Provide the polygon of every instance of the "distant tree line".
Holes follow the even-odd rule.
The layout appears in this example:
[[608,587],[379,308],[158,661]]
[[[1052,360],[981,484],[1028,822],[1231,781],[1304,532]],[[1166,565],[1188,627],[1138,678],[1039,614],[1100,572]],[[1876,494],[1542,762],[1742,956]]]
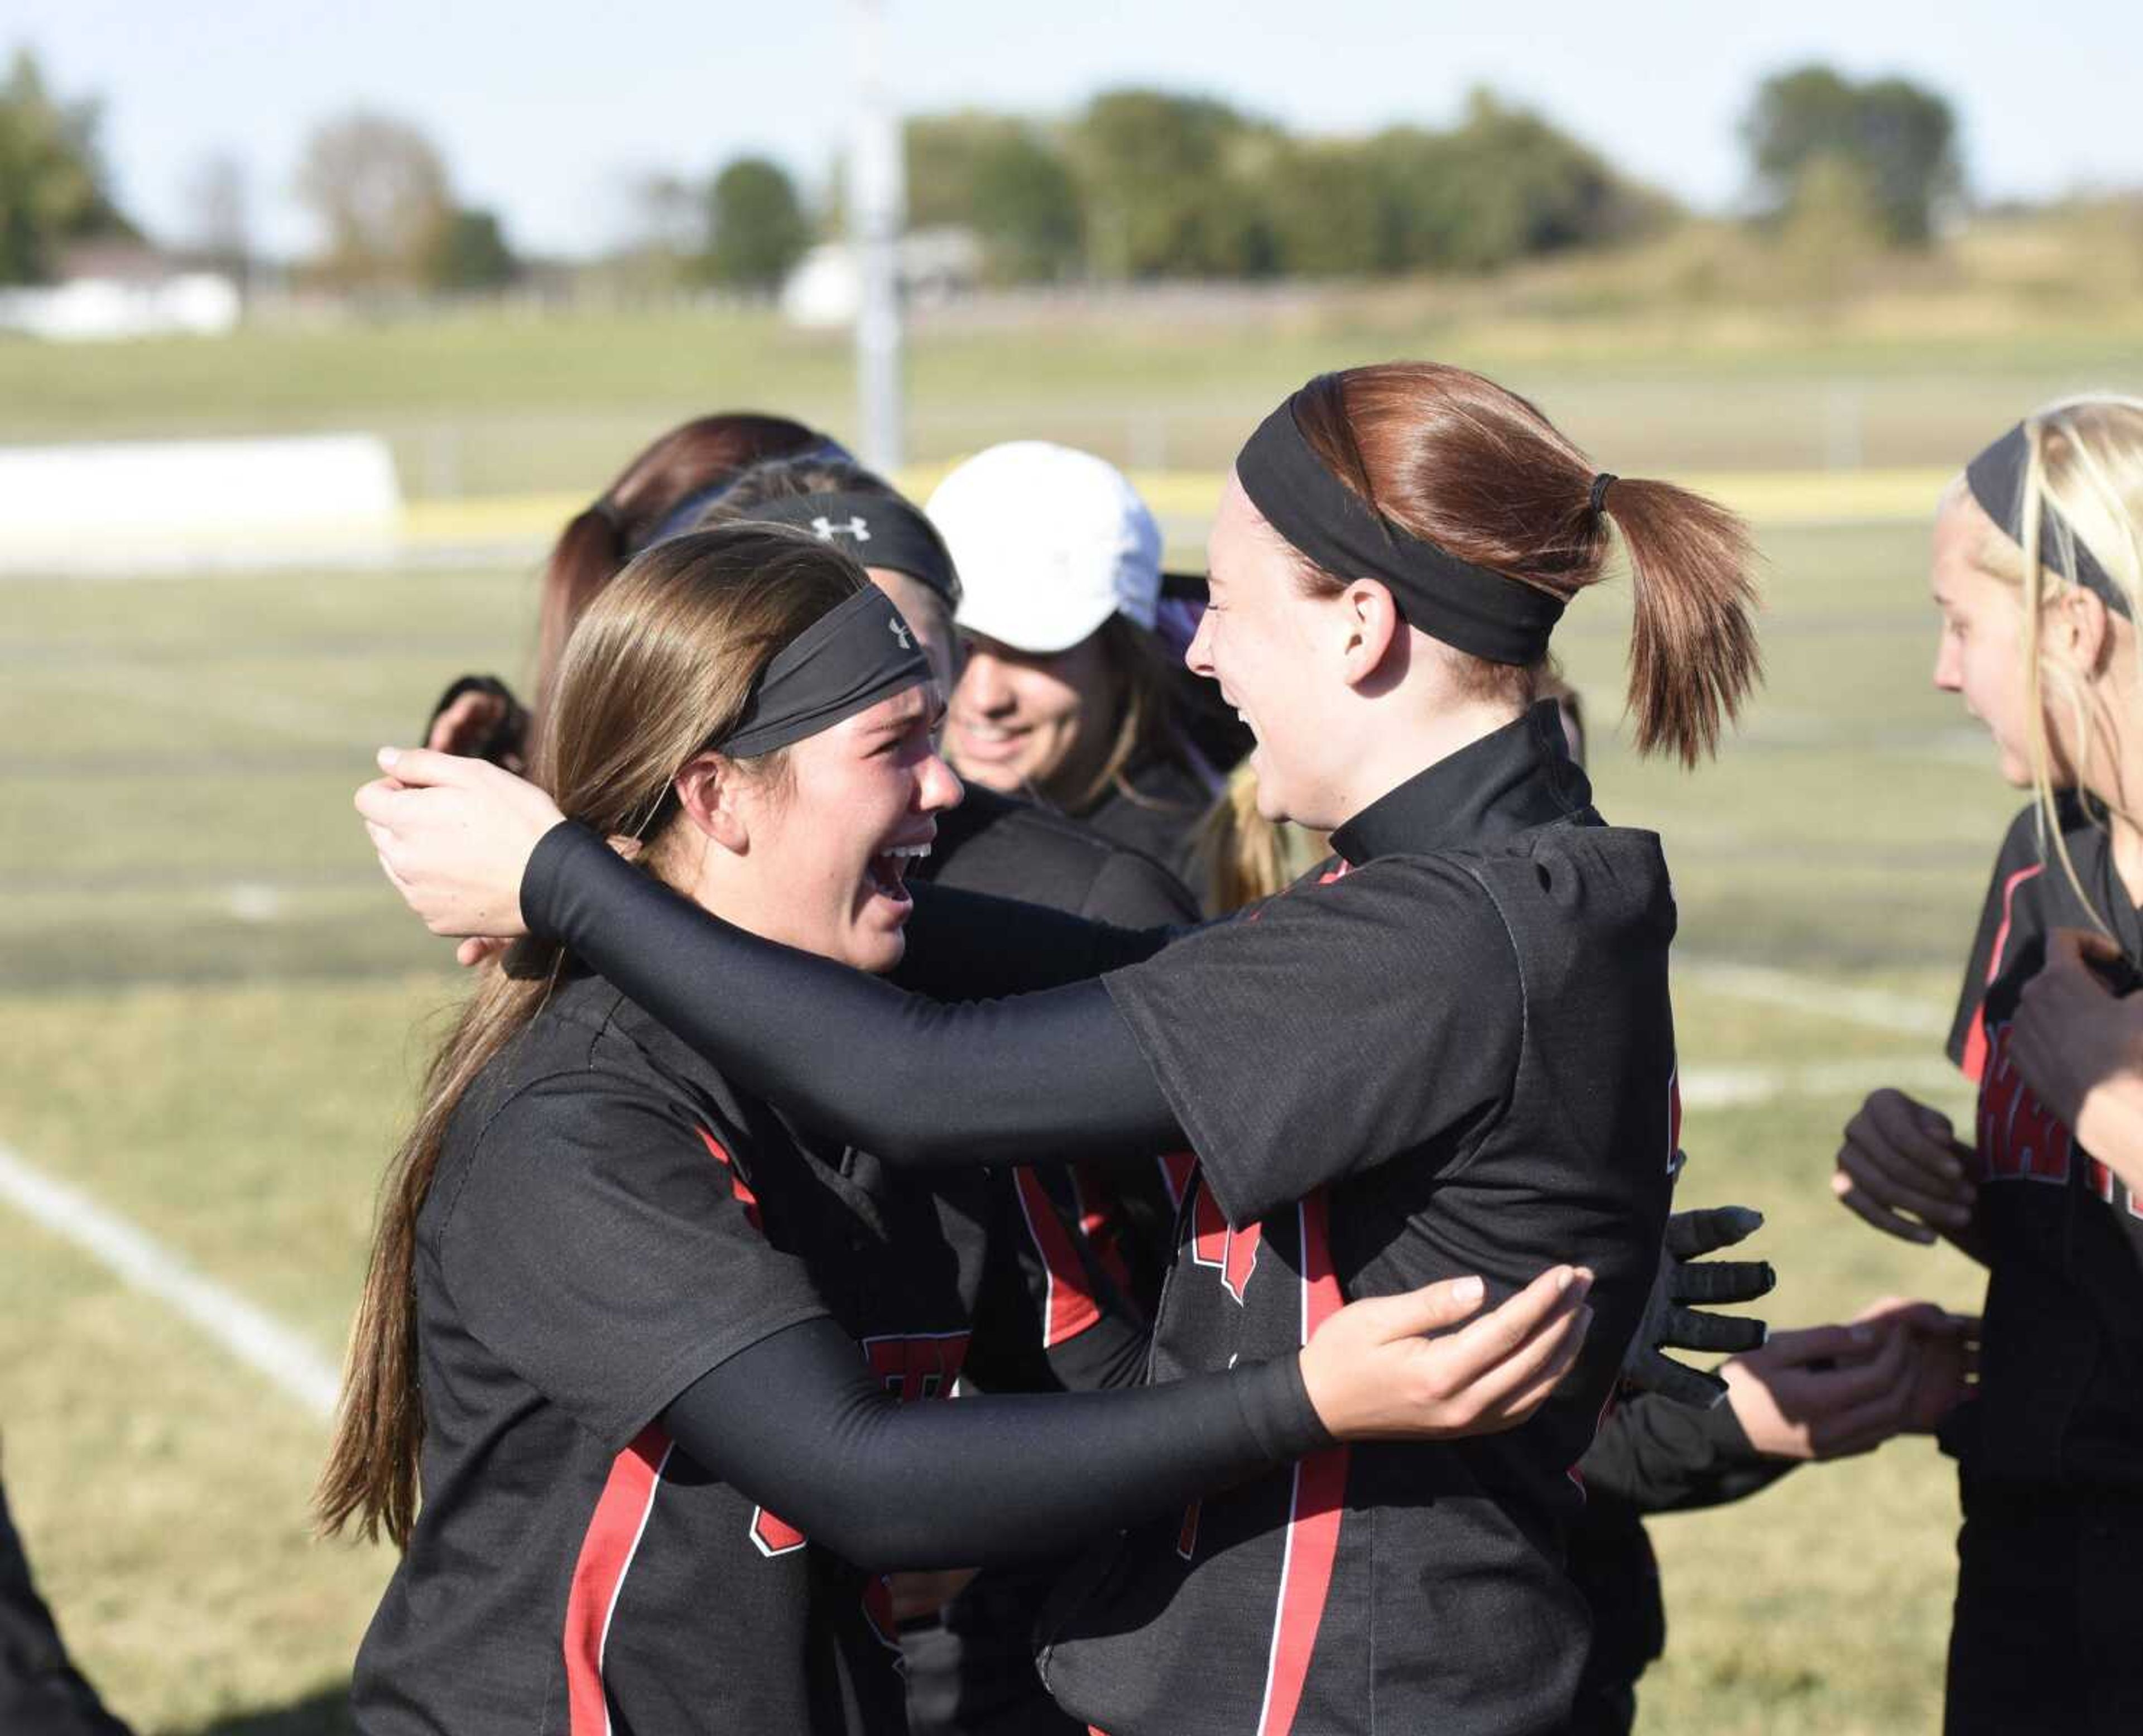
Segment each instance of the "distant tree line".
[[[905,129],[910,226],[963,225],[976,235],[989,278],[1005,284],[1485,272],[1560,250],[1611,246],[1674,221],[1675,206],[1540,115],[1479,90],[1448,127],[1396,126],[1364,137],[1304,137],[1211,97],[1131,87],[1101,93],[1071,117],[1052,121],[977,109],[914,117]],[[1827,235],[1845,224],[1890,246],[1926,246],[1963,191],[1955,116],[1942,96],[1898,77],[1858,82],[1814,65],[1773,76],[1755,91],[1741,128],[1757,220]],[[318,282],[352,293],[483,290],[512,283],[523,269],[495,212],[463,202],[437,145],[405,119],[357,111],[324,121],[308,139],[294,184],[324,237],[306,271]],[[778,285],[819,233],[838,227],[839,186],[815,213],[784,168],[764,156],[743,156],[700,181],[666,175],[641,185],[621,215],[638,235],[626,257],[670,281],[762,293]],[[64,248],[78,240],[136,233],[116,204],[97,142],[98,106],[53,96],[28,52],[18,52],[0,92],[0,283],[49,278]],[[205,258],[243,258],[243,190],[235,163],[218,158],[197,179]]]

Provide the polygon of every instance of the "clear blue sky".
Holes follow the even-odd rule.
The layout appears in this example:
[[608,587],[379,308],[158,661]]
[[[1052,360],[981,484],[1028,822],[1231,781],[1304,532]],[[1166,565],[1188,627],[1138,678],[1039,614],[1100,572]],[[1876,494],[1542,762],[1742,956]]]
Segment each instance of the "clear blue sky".
[[[1136,81],[1204,91],[1309,132],[1364,131],[1392,121],[1446,122],[1477,82],[1532,104],[1631,171],[1704,207],[1728,206],[1743,189],[1735,122],[1758,79],[1783,66],[1819,57],[1859,75],[1901,72],[1944,91],[1961,111],[1972,184],[1982,195],[2042,195],[2080,184],[2143,186],[2143,131],[2133,116],[2143,50],[2143,5],[2134,1],[1816,0],[1725,6],[1715,0],[1240,0],[1118,4],[1047,0],[887,0],[894,84],[911,111],[969,105],[1062,113],[1102,87]],[[212,151],[234,153],[249,169],[256,235],[278,250],[309,245],[312,232],[290,188],[308,129],[322,116],[361,102],[416,121],[442,145],[464,202],[495,207],[521,248],[573,253],[610,244],[626,229],[621,190],[649,171],[701,173],[738,151],[770,151],[818,186],[841,142],[854,67],[848,0],[745,5],[699,0],[10,0],[0,12],[0,49],[27,42],[63,94],[99,93],[107,104],[105,137],[123,203],[166,235],[185,225],[187,180]]]

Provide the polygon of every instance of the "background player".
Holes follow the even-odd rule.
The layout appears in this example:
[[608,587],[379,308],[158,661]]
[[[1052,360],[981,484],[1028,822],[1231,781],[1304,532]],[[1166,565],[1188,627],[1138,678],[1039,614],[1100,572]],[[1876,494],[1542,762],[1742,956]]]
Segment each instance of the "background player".
[[2090,929],[2110,942],[2095,967],[2113,994],[2130,993],[2143,947],[2136,905],[2143,887],[2143,693],[2139,693],[2136,604],[2143,587],[2143,401],[2094,396],[2050,405],[1983,448],[1944,495],[1934,527],[1932,588],[1943,621],[1933,680],[1988,727],[2004,779],[2034,793],[1998,853],[1948,1048],[1980,1091],[1975,1125],[1964,1140],[1938,1111],[1895,1091],[1874,1093],[1848,1127],[1834,1183],[1845,1206],[1883,1232],[1925,1244],[1940,1235],[1989,1266],[1979,1393],[1944,1428],[1943,1446],[1958,1459],[1964,1516],[1946,1718],[1952,1733],[2143,1729],[2143,1660],[2131,1633],[2143,1584],[2143,1231],[2131,1182],[2084,1145],[2017,1065],[2014,1020],[2057,927]]

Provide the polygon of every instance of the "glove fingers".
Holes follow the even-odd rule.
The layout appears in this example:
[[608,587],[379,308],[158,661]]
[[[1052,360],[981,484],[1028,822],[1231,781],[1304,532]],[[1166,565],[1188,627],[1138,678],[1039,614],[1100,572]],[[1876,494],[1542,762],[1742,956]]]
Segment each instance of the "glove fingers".
[[1666,1347],[1699,1351],[1739,1352],[1759,1348],[1767,1340],[1767,1323],[1755,1318],[1703,1313],[1675,1306],[1669,1309],[1657,1342]]
[[1628,1383],[1638,1390],[1651,1392],[1705,1412],[1725,1401],[1727,1387],[1718,1377],[1674,1361],[1651,1349],[1631,1357],[1622,1372]]
[[1769,1293],[1776,1284],[1775,1273],[1768,1262],[1709,1261],[1680,1266],[1671,1281],[1674,1301],[1703,1303],[1751,1302]]
[[1744,1240],[1762,1225],[1762,1214],[1749,1208],[1732,1205],[1673,1213],[1668,1219],[1665,1237],[1665,1251],[1677,1259],[1685,1260],[1714,1252]]

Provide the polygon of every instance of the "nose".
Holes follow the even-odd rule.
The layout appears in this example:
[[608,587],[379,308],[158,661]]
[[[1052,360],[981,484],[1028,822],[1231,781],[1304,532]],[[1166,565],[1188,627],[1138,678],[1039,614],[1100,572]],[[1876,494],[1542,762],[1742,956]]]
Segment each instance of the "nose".
[[1184,662],[1194,674],[1207,679],[1215,678],[1209,642],[1212,611],[1209,609],[1200,611],[1197,628],[1184,654]]
[[917,810],[926,814],[947,811],[958,806],[964,798],[964,785],[943,758],[933,750],[918,765],[917,770]]
[[1938,636],[1937,654],[1932,672],[1933,685],[1939,690],[1950,693],[1960,691],[1962,687],[1961,655],[1955,635],[1946,630]]
[[966,708],[984,715],[999,715],[1012,709],[1014,697],[1010,683],[1005,680],[1002,665],[987,650],[978,646],[970,650],[957,691]]

